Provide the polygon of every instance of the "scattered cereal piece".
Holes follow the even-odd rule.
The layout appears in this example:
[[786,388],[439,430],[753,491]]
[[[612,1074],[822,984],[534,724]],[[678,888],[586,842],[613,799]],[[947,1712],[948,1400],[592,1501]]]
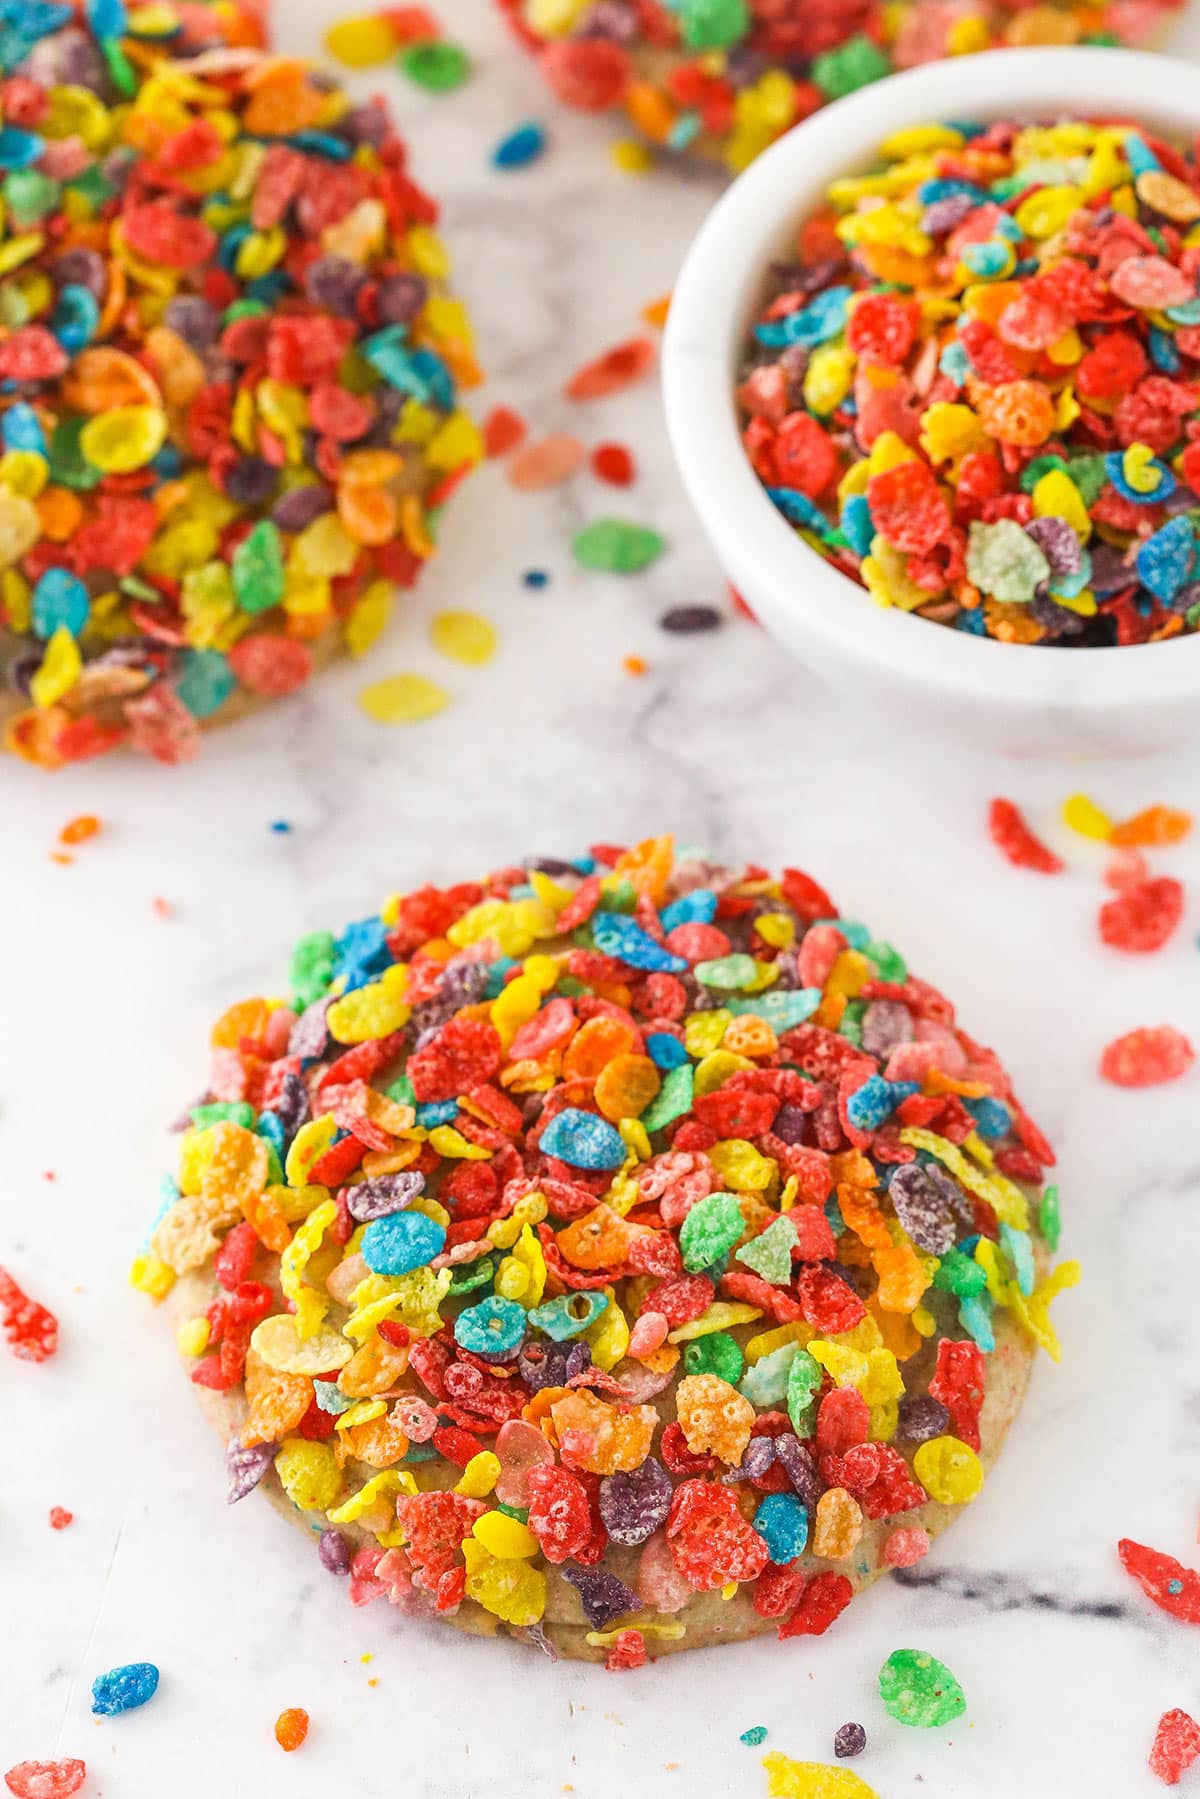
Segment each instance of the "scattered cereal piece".
[[632,485],[636,475],[636,468],[632,454],[625,446],[614,443],[602,443],[594,449],[591,456],[592,470],[598,478],[611,485],[622,487]]
[[892,1717],[904,1724],[925,1728],[939,1727],[964,1714],[966,1703],[962,1688],[946,1666],[928,1653],[914,1650],[899,1650],[892,1653],[879,1673],[879,1687],[885,1708]]
[[757,1725],[750,1728],[740,1734],[739,1741],[745,1745],[753,1747],[759,1746],[766,1738],[768,1734],[767,1726]]
[[795,1761],[776,1751],[768,1754],[763,1760],[763,1765],[768,1771],[768,1793],[771,1799],[879,1799],[879,1795],[851,1770],[825,1764]]
[[1013,865],[1046,874],[1060,873],[1064,866],[1060,858],[1051,851],[1032,833],[1015,804],[1007,799],[997,798],[991,801],[989,811],[989,829],[992,840]]
[[513,130],[498,144],[492,153],[491,160],[494,167],[501,170],[510,170],[526,167],[541,156],[546,146],[545,132],[541,125],[534,121],[528,121]]
[[304,1708],[288,1708],[279,1714],[274,1724],[274,1735],[279,1746],[286,1752],[292,1752],[301,1746],[306,1739],[309,1728],[309,1715]]
[[515,451],[506,465],[506,477],[511,486],[521,491],[541,491],[561,484],[570,478],[583,464],[586,452],[582,441],[567,432],[558,432],[541,439],[526,443]]
[[855,1757],[862,1753],[866,1747],[867,1737],[865,1729],[861,1723],[851,1721],[842,1725],[834,1735],[834,1754],[839,1760]]
[[0,1319],[7,1342],[17,1358],[37,1363],[44,1362],[55,1353],[58,1343],[58,1320],[48,1309],[27,1296],[5,1268],[0,1267]]
[[1195,1060],[1195,1052],[1188,1038],[1174,1027],[1164,1025],[1134,1030],[1111,1042],[1103,1052],[1099,1068],[1103,1078],[1116,1085],[1127,1087],[1144,1087],[1170,1082],[1186,1074]]
[[659,617],[660,627],[669,633],[683,635],[700,633],[719,628],[722,622],[722,616],[716,608],[703,605],[689,605],[670,608]]
[[1163,947],[1175,932],[1183,913],[1183,888],[1179,882],[1168,876],[1129,884],[1119,889],[1115,896],[1101,905],[1098,921],[1101,938],[1111,947],[1130,953],[1152,953]]
[[1200,1726],[1186,1711],[1176,1708],[1165,1713],[1159,1720],[1149,1758],[1150,1769],[1167,1785],[1177,1785],[1182,1775],[1200,1756]]
[[24,1761],[9,1769],[4,1777],[6,1786],[15,1799],[67,1799],[81,1788],[86,1778],[86,1763],[77,1759],[64,1759],[55,1761]]
[[72,819],[61,829],[58,840],[61,845],[74,846],[86,841],[98,834],[102,827],[100,819],[94,815],[84,814]]
[[1126,848],[1157,847],[1175,844],[1184,840],[1191,832],[1193,819],[1190,813],[1155,804],[1127,820],[1114,825],[1110,833],[1109,841],[1116,846]]
[[1172,1617],[1191,1624],[1200,1624],[1200,1574],[1186,1568],[1169,1556],[1128,1539],[1122,1539],[1117,1547],[1124,1568],[1138,1580],[1147,1596],[1162,1610]]
[[323,46],[330,55],[348,67],[358,69],[372,67],[386,62],[395,55],[398,46],[396,37],[385,14],[341,18],[326,30]]
[[434,93],[448,93],[461,87],[469,78],[471,71],[470,59],[463,49],[451,43],[439,40],[415,42],[399,56],[399,68],[414,84]]
[[418,722],[435,715],[448,705],[451,697],[448,692],[426,677],[411,673],[404,673],[382,679],[361,690],[357,698],[361,709],[378,722],[386,724],[406,724]]
[[655,343],[647,337],[635,337],[615,346],[579,369],[567,383],[564,391],[567,398],[576,402],[606,397],[631,385],[646,375],[653,366],[657,355]]
[[644,676],[649,671],[649,663],[639,655],[628,655],[623,658],[622,665],[626,673],[636,677]]
[[472,666],[482,666],[489,662],[495,654],[497,645],[496,631],[491,622],[481,615],[470,611],[452,610],[437,613],[431,622],[431,637],[435,647],[450,659]]
[[1085,794],[1077,793],[1072,795],[1062,804],[1062,821],[1076,833],[1092,840],[1103,842],[1112,841],[1113,823],[1111,817],[1098,806]]
[[97,1677],[92,1686],[92,1713],[101,1716],[112,1716],[141,1707],[154,1697],[159,1685],[160,1673],[154,1664],[146,1662],[121,1666]]
[[640,572],[659,558],[665,549],[665,539],[653,529],[614,518],[604,518],[594,522],[575,535],[571,544],[572,553],[581,566],[593,571],[624,574]]
[[485,453],[491,459],[502,457],[515,448],[526,438],[528,428],[524,419],[513,409],[503,405],[497,405],[491,409],[484,421],[482,431]]
[[74,1517],[73,1513],[59,1506],[50,1509],[48,1516],[51,1528],[57,1531],[61,1531],[68,1527],[73,1521]]

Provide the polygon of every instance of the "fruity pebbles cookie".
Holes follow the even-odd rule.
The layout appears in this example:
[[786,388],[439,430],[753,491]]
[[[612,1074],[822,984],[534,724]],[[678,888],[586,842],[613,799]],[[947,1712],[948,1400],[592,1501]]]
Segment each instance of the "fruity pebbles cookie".
[[132,1278],[171,1309],[192,1378],[225,1439],[231,1503],[259,1485],[305,1529],[356,1605],[383,1597],[405,1612],[623,1667],[664,1652],[776,1630],[780,1637],[821,1634],[879,1572],[913,1563],[979,1490],[1022,1398],[1037,1343],[1058,1354],[1048,1304],[1077,1268],[1046,1269],[1059,1232],[1056,1191],[1042,1184],[1052,1153],[994,1055],[956,1026],[952,1005],[802,873],[675,859],[670,837],[565,862],[537,860],[443,890],[424,886],[341,931],[304,937],[292,957],[289,1002],[251,998],[231,1007],[214,1028],[208,1089],[184,1129],[179,1168]]
[[[1118,43],[1147,47],[1165,31],[1181,0],[1041,0],[1040,4],[1022,0],[499,0],[520,38],[536,55],[553,93],[565,104],[589,112],[620,111],[641,143],[721,161],[736,173],[783,133],[823,105],[899,70],[948,57],[997,47]],[[637,145],[626,150],[626,160],[636,167]]]
[[457,388],[476,378],[467,316],[446,288],[447,259],[434,230],[438,209],[407,174],[406,151],[380,101],[357,104],[328,75],[257,48],[258,26],[237,7],[168,1],[126,13],[122,0],[0,0],[3,208],[0,218],[0,700],[10,750],[48,768],[126,745],[172,763],[197,752],[201,727],[298,688],[338,649],[363,650],[385,624],[394,587],[410,585],[432,552],[436,510],[480,452],[478,432],[458,407]]

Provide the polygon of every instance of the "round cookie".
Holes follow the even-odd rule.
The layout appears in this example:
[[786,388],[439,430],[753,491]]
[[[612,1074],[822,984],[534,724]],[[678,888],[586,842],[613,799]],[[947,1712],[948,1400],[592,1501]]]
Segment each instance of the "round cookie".
[[444,890],[422,887],[345,929],[303,938],[292,960],[290,1002],[246,999],[214,1027],[208,1090],[188,1116],[179,1162],[132,1279],[167,1309],[207,1411],[226,1442],[231,1501],[258,1486],[308,1531],[357,1604],[384,1595],[404,1611],[613,1665],[760,1633],[820,1634],[879,1572],[912,1562],[978,1491],[1022,1399],[1038,1342],[1057,1355],[1048,1302],[1078,1274],[1072,1263],[1046,1273],[1058,1233],[1057,1194],[1041,1185],[1052,1154],[995,1056],[956,1025],[952,1006],[803,874],[675,858],[670,837],[565,862],[539,860]]
[[449,291],[435,204],[408,176],[405,147],[380,100],[355,103],[333,78],[305,63],[261,50],[259,26],[239,6],[175,1],[126,13],[122,0],[96,0],[82,22],[68,6],[40,5],[0,37],[6,91],[5,204],[0,233],[0,713],[9,750],[49,768],[125,745],[172,763],[197,753],[201,730],[296,689],[339,651],[362,652],[386,624],[395,587],[410,586],[433,551],[437,509],[482,451],[476,426],[459,408],[458,389],[477,380],[466,313]]
[[520,40],[536,54],[549,84],[562,103],[587,112],[621,111],[638,139],[661,150],[720,160],[733,173],[743,169],[776,138],[823,105],[896,71],[939,59],[1001,46],[1121,43],[1147,47],[1163,34],[1180,0],[1110,0],[1097,6],[1071,0],[865,0],[499,0]]

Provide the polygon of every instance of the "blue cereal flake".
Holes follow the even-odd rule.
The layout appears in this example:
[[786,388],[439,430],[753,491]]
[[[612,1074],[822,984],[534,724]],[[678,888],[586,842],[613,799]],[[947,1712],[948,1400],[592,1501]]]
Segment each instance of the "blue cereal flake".
[[181,656],[181,671],[175,683],[176,695],[194,716],[203,720],[215,714],[226,701],[236,685],[236,679],[225,655],[220,651],[209,648],[188,648]]
[[382,1216],[367,1227],[361,1242],[361,1252],[371,1272],[398,1277],[426,1265],[443,1249],[446,1233],[444,1227],[421,1212],[403,1211]]
[[54,567],[46,570],[39,579],[33,591],[32,606],[33,631],[42,639],[48,639],[60,628],[65,627],[73,637],[78,637],[86,626],[90,608],[88,589],[78,577],[66,569]]
[[1137,554],[1136,563],[1138,576],[1143,585],[1157,598],[1167,603],[1192,580],[1197,558],[1197,541],[1191,522],[1184,516],[1176,516],[1143,542]]
[[891,1082],[873,1073],[846,1101],[846,1114],[851,1124],[861,1131],[875,1132],[902,1101],[920,1090],[919,1082]]
[[335,976],[345,977],[346,991],[359,988],[392,965],[392,956],[386,940],[386,928],[378,915],[372,915],[347,926],[335,944]]
[[334,1381],[314,1380],[314,1390],[318,1407],[328,1415],[339,1416],[353,1406],[357,1402],[343,1392]]
[[576,1108],[566,1108],[555,1116],[541,1134],[539,1146],[542,1152],[575,1167],[594,1170],[615,1169],[623,1164],[626,1154],[624,1142],[614,1126],[598,1115]]
[[984,1353],[989,1354],[995,1350],[995,1337],[992,1319],[992,1300],[987,1293],[961,1298],[959,1305],[959,1316],[962,1327],[969,1334]]
[[756,1747],[766,1740],[768,1733],[767,1727],[762,1725],[756,1725],[739,1734],[739,1741],[743,1744],[750,1747]]
[[809,529],[819,534],[827,533],[829,526],[824,514],[806,495],[792,488],[767,485],[764,490],[775,506],[790,523]]
[[1156,505],[1170,498],[1176,487],[1176,480],[1170,469],[1158,457],[1152,457],[1142,464],[1143,475],[1152,477],[1152,484],[1149,489],[1131,484],[1126,473],[1126,451],[1108,452],[1104,458],[1105,470],[1109,480],[1123,498],[1132,503],[1147,506]]
[[799,988],[787,990],[769,990],[761,994],[739,998],[730,998],[724,1001],[726,1008],[735,1015],[753,1014],[766,1020],[776,1032],[786,1031],[808,1020],[820,1006],[823,996],[822,990],[815,988]]
[[491,160],[493,166],[499,170],[511,170],[526,167],[541,156],[546,146],[546,137],[542,126],[535,121],[526,121],[501,140],[492,153]]
[[153,1697],[159,1685],[160,1675],[158,1667],[147,1661],[117,1667],[97,1677],[92,1686],[92,1713],[99,1716],[112,1716],[141,1707]]
[[694,922],[711,923],[716,915],[718,901],[716,893],[710,889],[697,888],[679,897],[664,909],[660,916],[664,931],[669,933],[681,924]]
[[796,1495],[784,1492],[770,1494],[761,1501],[754,1515],[754,1528],[767,1544],[771,1562],[778,1565],[792,1562],[804,1551],[808,1537],[808,1514],[804,1505]]
[[593,919],[593,940],[598,950],[636,969],[674,973],[687,971],[687,960],[675,955],[653,939],[632,919],[620,913],[600,912]]
[[806,348],[812,348],[839,336],[845,327],[849,303],[854,292],[849,286],[837,286],[820,293],[801,309],[782,318],[756,325],[755,336],[767,347],[782,347],[799,344]]
[[1010,1109],[1003,1101],[990,1097],[964,1099],[964,1104],[975,1118],[980,1136],[990,1140],[999,1140],[1008,1134],[1012,1123],[1012,1114]]
[[514,1301],[493,1295],[459,1314],[454,1324],[455,1339],[460,1346],[475,1354],[508,1359],[518,1350],[524,1338],[527,1324],[527,1315],[524,1308]]
[[645,1044],[647,1052],[657,1067],[667,1070],[679,1067],[689,1059],[687,1049],[680,1040],[666,1032],[653,1032],[646,1037]]
[[1027,1232],[1016,1228],[1002,1221],[999,1227],[1000,1240],[1015,1270],[1018,1288],[1022,1295],[1029,1296],[1034,1290],[1036,1273],[1031,1238]]

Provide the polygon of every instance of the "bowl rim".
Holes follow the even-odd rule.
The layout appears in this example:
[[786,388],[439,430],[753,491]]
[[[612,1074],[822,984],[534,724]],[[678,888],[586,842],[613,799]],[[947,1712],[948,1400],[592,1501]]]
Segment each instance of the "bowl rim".
[[[910,618],[898,609],[879,606],[863,587],[807,546],[769,500],[741,446],[734,396],[735,369],[766,266],[831,180],[868,163],[881,141],[899,128],[937,118],[1049,117],[1094,112],[1141,120],[1162,131],[1200,131],[1200,69],[1181,59],[1107,47],[992,50],[902,72],[831,104],[782,136],[731,185],[709,213],[689,249],[672,294],[663,347],[662,382],[668,436],[689,498],[716,547],[744,583],[772,595],[771,624],[792,623],[847,657],[872,662],[888,673],[965,698],[1100,714],[1113,708],[1164,702],[1200,691],[1200,632],[1148,645],[1084,647],[1036,654],[1043,646],[1012,645]],[[1153,100],[1130,107],[1130,94],[1153,94]]]

